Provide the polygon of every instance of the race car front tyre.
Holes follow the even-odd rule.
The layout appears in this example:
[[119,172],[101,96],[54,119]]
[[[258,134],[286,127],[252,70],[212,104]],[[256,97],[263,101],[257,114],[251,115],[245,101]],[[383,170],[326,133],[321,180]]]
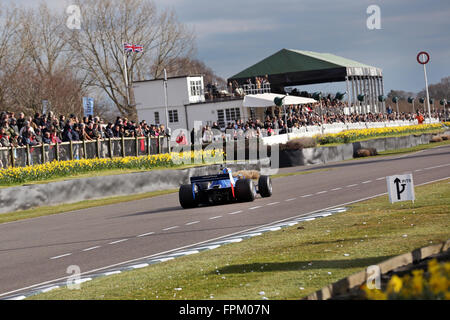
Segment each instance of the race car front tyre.
[[255,200],[256,194],[255,186],[252,180],[250,179],[240,179],[236,181],[235,189],[236,195],[237,200],[239,201],[246,202],[250,202]]
[[272,194],[272,184],[270,176],[262,175],[259,177],[258,184],[258,188],[259,194],[263,197],[270,197]]
[[186,209],[188,208],[192,208],[197,207],[197,202],[194,197],[192,186],[191,184],[187,184],[185,185],[181,185],[180,189],[179,190],[179,201],[181,206]]

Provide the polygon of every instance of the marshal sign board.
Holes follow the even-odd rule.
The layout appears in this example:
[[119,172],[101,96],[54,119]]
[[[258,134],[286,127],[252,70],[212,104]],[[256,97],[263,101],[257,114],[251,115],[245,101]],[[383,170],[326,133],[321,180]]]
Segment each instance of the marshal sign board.
[[414,187],[412,174],[406,174],[404,175],[396,175],[387,177],[387,185],[389,197],[390,202],[393,203],[401,201],[415,201]]

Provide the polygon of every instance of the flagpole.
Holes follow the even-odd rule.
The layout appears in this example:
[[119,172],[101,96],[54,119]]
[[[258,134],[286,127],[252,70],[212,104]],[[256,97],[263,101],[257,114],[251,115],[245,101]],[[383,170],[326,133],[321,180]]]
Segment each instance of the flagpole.
[[127,101],[127,105],[128,107],[130,103],[129,90],[128,78],[127,65],[127,59],[128,55],[125,53],[125,49],[123,47],[123,55],[124,71],[125,83],[126,89]]

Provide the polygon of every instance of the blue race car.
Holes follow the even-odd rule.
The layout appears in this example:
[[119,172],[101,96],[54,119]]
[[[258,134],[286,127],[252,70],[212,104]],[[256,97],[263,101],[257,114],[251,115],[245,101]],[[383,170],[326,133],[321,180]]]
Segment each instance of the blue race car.
[[261,175],[258,180],[258,185],[254,184],[253,180],[238,176],[237,178],[233,177],[231,170],[225,167],[220,174],[195,177],[190,178],[190,184],[182,185],[179,190],[179,202],[183,208],[194,208],[201,204],[207,205],[228,203],[235,202],[249,202],[254,201],[258,193],[263,197],[270,197],[272,194],[272,185],[270,176]]

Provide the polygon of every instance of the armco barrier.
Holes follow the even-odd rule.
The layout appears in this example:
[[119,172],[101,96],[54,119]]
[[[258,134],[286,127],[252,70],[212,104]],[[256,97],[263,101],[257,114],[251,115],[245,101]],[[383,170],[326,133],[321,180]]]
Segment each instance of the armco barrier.
[[[161,190],[176,189],[182,184],[189,183],[189,176],[216,174],[219,170],[220,165],[211,165],[184,169],[175,170],[166,169],[135,173],[68,180],[43,184],[29,185],[0,189],[0,214],[10,212],[43,206],[49,206],[68,203],[74,203],[86,200],[98,199],[117,196],[123,196],[144,193]],[[262,166],[262,162],[258,160],[256,164],[251,164],[247,163],[226,165],[234,171],[243,170],[260,170]]]
[[[302,165],[314,165],[351,159],[356,156],[357,149],[374,148],[379,152],[384,151],[400,149],[412,147],[423,144],[428,144],[433,134],[423,134],[421,135],[413,135],[401,137],[381,138],[358,142],[349,143],[336,146],[326,147],[305,148],[295,153],[295,159],[294,156],[294,152],[280,152],[280,167],[286,167]],[[450,133],[448,130],[446,134]]]

